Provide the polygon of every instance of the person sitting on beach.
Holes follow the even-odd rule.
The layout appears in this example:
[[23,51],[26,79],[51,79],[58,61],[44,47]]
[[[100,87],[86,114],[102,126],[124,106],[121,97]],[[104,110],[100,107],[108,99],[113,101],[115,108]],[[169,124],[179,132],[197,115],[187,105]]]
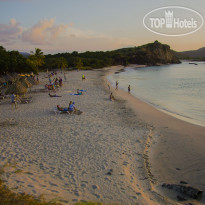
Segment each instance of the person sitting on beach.
[[82,80],[85,80],[85,75],[83,73],[82,78]]
[[68,109],[69,112],[72,113],[78,110],[75,108],[75,102],[70,101]]
[[64,112],[68,111],[68,108],[64,108],[59,106],[60,105],[57,105],[57,109],[60,111],[66,111]]
[[83,93],[78,90],[80,89],[77,89],[77,94],[79,95],[83,95]]
[[114,97],[112,93],[111,93],[109,97],[109,98],[111,101],[114,100]]
[[49,93],[48,95],[51,97],[63,97],[56,94],[56,93],[52,95],[52,94]]

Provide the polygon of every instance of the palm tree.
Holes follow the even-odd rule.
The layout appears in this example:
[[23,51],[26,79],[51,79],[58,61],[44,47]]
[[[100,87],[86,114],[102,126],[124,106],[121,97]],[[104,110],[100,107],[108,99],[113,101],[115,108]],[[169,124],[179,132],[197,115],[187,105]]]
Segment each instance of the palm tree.
[[31,56],[29,57],[31,61],[33,61],[34,64],[36,68],[38,74],[38,68],[44,64],[44,60],[45,56],[43,54],[42,50],[38,48],[35,48],[35,54],[32,50],[31,52]]
[[78,57],[75,59],[75,66],[77,69],[81,69],[83,67],[83,63],[81,59]]
[[61,57],[57,59],[57,67],[63,70],[64,68],[68,67],[68,65],[66,59],[63,57]]

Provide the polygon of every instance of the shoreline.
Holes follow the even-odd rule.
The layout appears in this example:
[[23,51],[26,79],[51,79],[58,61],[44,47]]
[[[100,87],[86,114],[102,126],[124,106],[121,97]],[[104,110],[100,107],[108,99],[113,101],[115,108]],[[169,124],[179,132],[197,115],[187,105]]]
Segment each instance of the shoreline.
[[[202,121],[186,116],[186,114],[180,114],[172,111],[168,109],[162,107],[158,105],[148,101],[139,96],[133,96],[135,97],[141,101],[153,107],[161,112],[165,112],[164,113],[178,119],[198,126],[205,127],[204,121]],[[135,65],[131,64],[116,71],[112,74],[117,73],[124,72],[126,68],[136,68],[151,67],[147,65]],[[127,91],[124,89],[120,89],[123,90],[125,92]],[[163,64],[159,66],[162,66],[167,64]],[[168,63],[167,65],[169,65]]]
[[[179,184],[180,181],[184,181],[193,186],[198,187],[204,191],[205,187],[203,183],[205,180],[205,162],[205,153],[204,149],[205,145],[205,127],[189,123],[167,114],[159,110],[145,102],[129,94],[123,90],[116,90],[112,87],[113,94],[119,98],[126,100],[127,107],[129,107],[137,114],[138,118],[154,127],[155,134],[149,139],[148,137],[149,144],[148,148],[149,152],[149,159],[148,172],[150,172],[156,182],[154,190],[161,195],[168,196],[174,200],[174,196],[170,197],[170,193],[167,194],[166,190],[160,189],[160,184],[165,183],[170,183]],[[116,67],[115,70],[111,70],[107,75],[107,77],[122,69]],[[201,200],[195,202],[201,204],[205,204],[205,197],[203,196]]]

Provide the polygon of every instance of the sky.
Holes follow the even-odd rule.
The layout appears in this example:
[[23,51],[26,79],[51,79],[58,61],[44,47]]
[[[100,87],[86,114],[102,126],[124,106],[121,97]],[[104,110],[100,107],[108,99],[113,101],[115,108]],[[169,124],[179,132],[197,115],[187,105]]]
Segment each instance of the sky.
[[0,0],[0,45],[7,50],[17,50],[23,52],[29,52],[39,48],[46,54],[50,54],[76,51],[80,52],[91,51],[102,51],[113,50],[121,48],[138,46],[158,40],[162,43],[170,45],[171,49],[178,51],[193,50],[205,47],[205,29],[204,25],[197,32],[183,36],[163,36],[152,32],[144,27],[143,20],[144,16],[151,11],[160,7],[175,6],[187,7],[196,11],[205,19],[205,1],[203,0],[122,0]]

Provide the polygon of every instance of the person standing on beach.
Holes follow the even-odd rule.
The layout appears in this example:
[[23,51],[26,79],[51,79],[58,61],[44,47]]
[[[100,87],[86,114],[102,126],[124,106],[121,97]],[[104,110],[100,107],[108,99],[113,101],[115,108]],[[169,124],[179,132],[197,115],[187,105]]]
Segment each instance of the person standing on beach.
[[129,84],[128,88],[128,92],[130,95],[130,91],[131,89]]
[[119,82],[117,80],[116,82],[116,90],[118,90],[118,86]]
[[112,93],[111,93],[109,97],[109,98],[111,101],[114,100],[114,97]]
[[14,93],[12,93],[11,98],[11,104],[13,105],[14,103],[15,106],[15,110],[17,107],[16,97]]
[[64,71],[64,76],[65,82],[67,80],[65,72]]

